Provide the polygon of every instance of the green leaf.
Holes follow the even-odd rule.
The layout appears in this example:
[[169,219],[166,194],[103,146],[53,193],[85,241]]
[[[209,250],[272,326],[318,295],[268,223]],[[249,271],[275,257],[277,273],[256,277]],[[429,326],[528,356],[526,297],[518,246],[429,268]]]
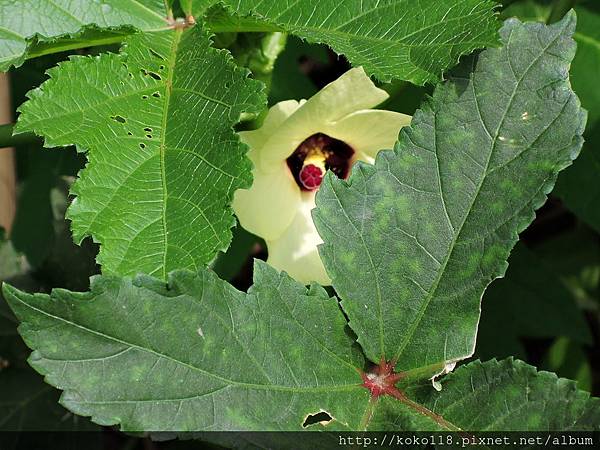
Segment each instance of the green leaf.
[[10,241],[5,239],[5,232],[3,228],[0,228],[0,281],[6,280],[21,273],[27,269],[27,264],[24,256],[15,250],[14,247]]
[[600,93],[597,87],[597,79],[594,75],[600,72],[600,14],[582,7],[577,9],[578,23],[576,32],[573,36],[577,43],[577,53],[571,68],[571,76],[574,89],[582,99],[582,103],[585,108],[589,110],[589,125],[592,127],[598,124],[600,120]]
[[[451,374],[444,378],[442,391],[438,392],[426,385],[413,387],[407,390],[407,394],[436,415],[442,416],[444,420],[464,430],[490,431],[494,430],[513,431],[541,431],[598,430],[600,422],[600,398],[590,398],[589,393],[576,389],[576,383],[547,372],[540,372],[523,362],[510,358],[500,361],[492,360],[484,363],[477,361],[461,367]],[[403,404],[386,398],[375,413],[371,422],[370,430],[418,429],[423,430],[445,430],[431,415],[416,416]]]
[[[128,25],[143,30],[149,30],[167,27],[165,4],[162,0],[104,0],[100,1],[82,0],[27,0],[17,2],[13,0],[0,0],[0,71],[6,71],[12,66],[22,64],[32,50],[40,54],[47,53],[49,48],[56,47],[53,52],[68,48],[77,48],[109,42],[115,42],[115,37],[119,38],[116,42],[121,40],[125,30],[100,31],[97,27],[108,28]],[[78,42],[75,47],[69,41],[74,38]]]
[[308,59],[311,64],[326,64],[328,57],[326,46],[310,44],[290,35],[287,40],[286,46],[284,50],[276,60],[272,76],[272,81],[271,88],[269,92],[269,104],[273,105],[281,101],[292,99],[298,100],[307,99],[317,93],[317,87],[306,74],[301,69],[301,60]]
[[600,232],[600,183],[598,183],[600,176],[600,124],[594,128],[593,135],[586,139],[586,143],[577,164],[563,174],[559,179],[557,186],[556,193],[564,202],[567,208],[574,212],[579,218],[592,227],[598,232]]
[[[70,413],[57,403],[58,397],[57,392],[42,381],[41,377],[29,368],[20,369],[14,368],[0,371],[0,386],[2,386],[2,408],[0,414],[0,431],[76,431],[93,430],[98,429],[87,420]],[[3,448],[9,449],[13,435],[6,433],[3,439]]]
[[600,241],[593,231],[585,226],[581,226],[572,232],[564,234],[554,239],[547,241],[536,247],[536,252],[553,271],[553,276],[559,278],[579,304],[584,308],[590,310],[598,309],[600,305]]
[[577,54],[573,62],[571,69],[573,87],[582,100],[582,104],[589,112],[589,121],[586,133],[586,142],[580,158],[575,164],[560,177],[557,186],[557,193],[564,201],[567,207],[573,211],[580,218],[600,232],[600,184],[598,180],[600,176],[600,89],[598,89],[597,76],[600,71],[600,14],[582,7],[577,7],[578,27],[574,37],[577,42]]
[[76,153],[73,148],[60,152],[50,152],[37,145],[31,145],[19,148],[18,152],[20,187],[16,212],[11,239],[16,249],[26,255],[30,264],[37,268],[46,259],[51,252],[54,242],[56,221],[64,221],[64,211],[57,212],[51,203],[51,190],[63,182],[62,175],[75,176],[77,172],[85,163],[85,157]]
[[[495,282],[485,293],[482,303],[482,312],[477,343],[477,356],[481,358],[516,356],[525,357],[525,352],[519,340],[522,337],[551,338],[558,336],[565,336],[580,344],[592,344],[592,338],[588,325],[573,295],[562,282],[559,275],[543,259],[523,245],[517,245],[510,257],[508,269],[504,278]],[[554,258],[561,258],[558,253]]]
[[233,231],[233,235],[232,242],[227,252],[218,255],[210,266],[221,279],[229,281],[235,278],[249,261],[249,257],[261,240],[257,237],[238,225]]
[[[82,294],[55,289],[51,296],[23,293],[5,285],[3,292],[22,324],[18,329],[28,345],[35,349],[29,363],[51,384],[65,390],[60,401],[65,407],[102,425],[120,424],[122,430],[196,431],[203,430],[300,430],[307,415],[325,411],[333,418],[330,429],[409,430],[452,429],[460,428],[472,430],[524,428],[538,430],[555,429],[560,420],[569,424],[568,429],[583,429],[598,424],[599,399],[588,400],[588,394],[575,390],[574,383],[547,373],[536,373],[534,368],[519,362],[472,363],[446,378],[440,394],[428,383],[414,383],[412,377],[402,381],[407,398],[401,401],[387,397],[369,401],[368,391],[361,387],[358,372],[364,361],[353,347],[353,338],[345,332],[346,322],[336,303],[318,285],[306,288],[258,260],[255,266],[255,285],[244,295],[206,270],[197,274],[173,272],[168,287],[157,280],[141,276],[132,280],[104,276],[93,279],[91,292]],[[476,406],[488,401],[489,408],[463,407],[464,399]],[[532,421],[543,416],[546,421]]]
[[[511,41],[502,50],[487,50],[478,57],[472,75],[465,69],[439,88],[402,137],[395,152],[382,152],[374,166],[358,165],[349,184],[330,177],[318,197],[317,219],[322,230],[327,225],[325,260],[334,278],[351,326],[357,331],[360,348],[337,302],[318,286],[305,287],[261,262],[255,262],[254,285],[245,295],[207,270],[172,272],[166,286],[162,280],[142,275],[132,279],[106,275],[92,279],[91,292],[77,293],[55,289],[51,295],[27,294],[5,284],[2,291],[21,324],[19,332],[34,351],[29,362],[52,385],[64,390],[60,402],[72,411],[103,425],[118,425],[124,430],[196,431],[203,430],[301,430],[307,417],[323,411],[333,417],[329,429],[379,430],[480,429],[524,428],[546,430],[568,422],[570,430],[599,426],[600,404],[574,388],[574,384],[513,361],[470,364],[446,379],[443,392],[437,393],[425,378],[472,350],[481,293],[490,280],[502,272],[509,250],[554,181],[557,171],[568,164],[578,151],[585,120],[565,75],[573,52],[573,16],[552,27],[508,22],[502,34]],[[371,398],[360,377],[366,359],[376,360],[400,355],[401,385],[406,396]],[[378,348],[377,294],[391,321]],[[409,279],[432,278],[431,297],[420,295]],[[427,254],[447,261],[443,268],[426,274]],[[407,239],[399,230],[399,223],[409,223],[419,232],[417,240]],[[479,189],[470,188],[464,176],[474,176]],[[467,409],[451,406],[463,401],[476,405]],[[350,218],[364,219],[354,232]],[[412,330],[402,326],[402,320],[415,320]],[[374,333],[362,325],[375,319]],[[398,354],[398,341],[411,344]],[[489,410],[479,407],[486,398],[491,401]],[[447,189],[441,199],[439,179]],[[432,236],[443,237],[436,248]],[[64,117],[64,131],[73,128]],[[356,250],[379,252],[353,255]],[[484,156],[486,165],[474,162]],[[426,140],[436,136],[435,146]]]
[[193,0],[179,0],[181,7],[185,14],[189,15],[192,14],[193,8]]
[[[600,10],[597,5],[577,5],[578,24],[574,37],[577,43],[577,52],[570,70],[573,88],[581,99],[583,107],[588,110],[588,123],[585,135],[586,141],[581,155],[575,163],[559,177],[555,192],[577,216],[600,232],[600,186],[597,181],[600,171],[600,91],[597,87],[596,74],[600,72]],[[528,19],[545,22],[551,18],[551,6],[548,2],[540,3],[533,0],[518,2],[505,9],[504,16],[514,15]]]
[[227,46],[237,64],[247,68],[252,72],[253,78],[262,81],[268,87],[270,86],[274,65],[280,54],[284,49],[286,45],[287,36],[279,32],[273,33],[238,33],[234,41]]
[[568,378],[577,381],[579,388],[589,391],[592,391],[593,381],[592,369],[584,348],[578,343],[563,337],[556,339],[548,351],[544,361],[542,364],[542,368],[556,373],[562,377]]
[[558,24],[549,27],[509,20],[501,31],[504,48],[486,50],[466,64],[435,91],[433,98],[414,115],[411,127],[403,129],[394,151],[379,152],[374,167],[360,162],[347,182],[328,174],[319,192],[313,217],[325,244],[320,247],[322,258],[359,341],[369,359],[376,362],[381,357],[397,361],[399,370],[450,364],[473,354],[482,294],[492,280],[503,275],[510,250],[552,188],[558,172],[571,163],[581,146],[586,117],[569,85],[568,68],[576,49],[571,37],[576,24],[573,13]]
[[245,149],[231,128],[239,119],[242,112],[258,113],[264,102],[261,83],[247,79],[247,71],[235,67],[227,53],[211,48],[208,34],[198,25],[190,29],[135,35],[129,38],[121,55],[106,54],[95,57],[75,57],[49,72],[51,79],[29,94],[31,100],[21,106],[17,132],[34,131],[46,138],[46,145],[52,147],[76,144],[79,151],[88,151],[89,163],[70,193],[78,195],[69,210],[74,239],[79,242],[88,234],[102,244],[98,260],[106,273],[131,274],[141,272],[165,278],[168,272],[177,268],[197,269],[212,260],[216,252],[228,248],[234,219],[229,204],[234,191],[251,184],[250,163],[244,156]]
[[[456,63],[460,55],[496,43],[497,22],[494,11],[495,2],[485,0],[421,0],[418,8],[409,0],[327,0],[316,2],[310,0],[288,1],[225,0],[224,4],[239,15],[252,15],[284,30],[314,43],[324,43],[332,47],[337,53],[344,54],[356,66],[364,66],[366,71],[383,81],[399,78],[419,84],[438,80],[445,69]],[[214,4],[214,0],[201,0],[194,3],[195,15],[202,15],[208,6]]]
[[[559,429],[555,425],[565,422],[570,430],[598,426],[599,399],[588,400],[588,394],[575,390],[573,381],[558,380],[554,374],[540,373],[520,362],[471,363],[445,379],[443,392],[437,393],[430,384],[404,384],[407,398],[401,401],[386,397],[369,402],[368,391],[359,386],[358,370],[364,361],[352,348],[352,338],[344,332],[346,322],[337,305],[319,286],[306,288],[259,261],[255,267],[255,284],[246,295],[207,272],[197,274],[174,272],[168,286],[148,277],[121,279],[106,276],[94,278],[90,293],[73,293],[56,289],[51,296],[25,294],[5,285],[5,295],[22,324],[19,331],[29,346],[35,349],[29,363],[46,377],[47,382],[64,390],[60,402],[70,410],[103,425],[120,424],[123,430],[197,431],[202,430],[299,430],[307,415],[325,411],[335,419],[330,428],[409,430],[450,429],[462,428],[471,430],[524,428],[538,430]],[[474,405],[494,405],[484,409],[460,405],[465,398]],[[545,416],[546,421],[533,421]]]
[[157,430],[300,429],[305,417],[321,410],[331,411],[340,426],[357,426],[368,400],[368,391],[358,385],[361,381],[357,369],[364,362],[352,349],[352,338],[344,333],[345,321],[335,300],[328,297],[322,288],[314,286],[308,289],[258,261],[255,267],[255,284],[246,295],[207,271],[196,274],[177,272],[171,275],[168,287],[152,278],[119,279],[105,276],[94,278],[89,294],[54,290],[51,296],[25,294],[5,285],[5,296],[22,324],[19,331],[28,345],[36,350],[29,359],[32,366],[46,377],[47,382],[64,390],[61,403],[75,413],[87,416],[102,425],[121,424],[122,430]]
[[523,21],[535,21],[543,23],[547,23],[550,17],[552,10],[550,1],[544,0],[540,2],[536,0],[520,0],[511,4],[502,11],[501,17],[506,18],[516,17]]

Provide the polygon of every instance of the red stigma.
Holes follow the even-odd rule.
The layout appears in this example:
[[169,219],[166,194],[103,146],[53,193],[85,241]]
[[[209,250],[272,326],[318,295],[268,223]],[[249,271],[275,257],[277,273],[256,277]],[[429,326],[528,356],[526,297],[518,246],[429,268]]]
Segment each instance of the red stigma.
[[368,389],[371,393],[371,398],[376,398],[383,395],[389,395],[398,399],[405,398],[405,394],[394,385],[405,375],[403,373],[394,373],[395,361],[389,361],[387,362],[382,358],[379,364],[373,368],[371,372],[363,373],[362,370],[360,374],[363,381],[362,386]]
[[303,186],[308,190],[316,190],[320,185],[322,181],[323,177],[323,172],[321,168],[313,164],[307,164],[300,170],[299,178]]

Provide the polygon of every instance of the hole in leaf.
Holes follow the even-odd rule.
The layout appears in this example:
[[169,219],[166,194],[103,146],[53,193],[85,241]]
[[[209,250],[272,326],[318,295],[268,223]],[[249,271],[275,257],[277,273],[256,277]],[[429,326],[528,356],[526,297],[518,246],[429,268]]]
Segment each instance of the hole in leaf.
[[141,99],[142,98],[144,100],[148,99],[150,97],[147,95],[142,95]]
[[153,136],[151,134],[147,134],[146,137],[150,139],[152,139]]
[[119,115],[114,115],[116,116],[111,116],[111,120],[112,119],[118,122],[123,124],[126,123],[127,120],[123,117]]
[[162,80],[162,77],[158,74],[155,72],[149,71],[145,69],[141,68],[140,71],[144,76],[149,76],[158,81]]
[[145,149],[146,147],[147,146],[143,143],[139,143],[139,145],[141,149]]
[[151,132],[153,131],[152,128],[148,127],[144,128],[144,131],[147,132]]
[[312,425],[319,424],[325,426],[329,424],[333,419],[328,413],[324,411],[317,412],[319,413],[311,414],[307,415],[302,425],[303,428],[306,428]]
[[151,48],[149,48],[150,53],[154,56],[162,60],[164,59],[160,54]]
[[152,97],[159,98],[161,97],[161,94],[158,92],[154,92],[152,95]]
[[129,131],[126,133],[130,136],[133,136],[133,133]]
[[160,65],[159,68],[159,70],[164,70],[165,68],[165,66],[164,65]]

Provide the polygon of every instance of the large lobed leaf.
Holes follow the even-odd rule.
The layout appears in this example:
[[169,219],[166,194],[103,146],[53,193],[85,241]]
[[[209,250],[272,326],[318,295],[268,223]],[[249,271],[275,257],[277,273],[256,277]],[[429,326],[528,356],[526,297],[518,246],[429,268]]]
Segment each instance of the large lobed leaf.
[[92,26],[107,28],[128,25],[143,30],[162,28],[167,26],[164,0],[21,0],[0,0],[0,71],[6,71],[13,65],[20,65],[25,59],[29,50],[37,44],[52,45],[52,42],[60,48],[60,38],[84,38],[79,47],[86,47],[86,40],[110,41],[110,33],[102,34],[99,30],[95,31]]
[[[475,49],[495,44],[498,25],[494,12],[495,2],[487,0],[421,0],[416,3],[410,0],[300,0],[273,1],[269,0],[224,0],[224,4],[239,15],[253,15],[288,32],[313,42],[327,44],[337,52],[345,55],[355,66],[362,65],[366,71],[383,81],[398,78],[421,84],[438,80],[445,69],[456,63],[460,55],[469,53]],[[207,6],[214,4],[215,0],[195,0],[194,11],[197,15],[203,14]]]
[[152,278],[125,279],[105,277],[94,278],[90,292],[79,294],[55,289],[52,296],[24,294],[5,286],[5,296],[23,324],[19,330],[29,346],[36,349],[29,360],[34,368],[46,376],[46,382],[65,390],[60,403],[78,414],[92,417],[95,422],[105,425],[120,424],[124,430],[155,430],[300,429],[306,415],[325,409],[340,421],[356,428],[368,400],[368,392],[358,386],[360,379],[356,367],[362,366],[362,359],[351,351],[352,339],[344,333],[345,321],[336,303],[319,286],[307,289],[263,263],[257,262],[255,269],[255,284],[248,294],[241,293],[209,271],[196,274],[181,272],[172,273],[168,287]]
[[576,21],[573,13],[558,24],[549,27],[509,20],[500,32],[505,47],[486,50],[462,66],[414,116],[411,127],[403,129],[395,150],[380,152],[374,166],[358,163],[347,182],[329,175],[318,193],[314,220],[325,243],[320,249],[322,258],[367,357],[375,362],[381,357],[397,361],[400,370],[431,366],[439,368],[473,354],[482,294],[492,280],[503,275],[510,250],[552,188],[558,172],[572,162],[581,146],[586,117],[569,85],[568,70],[576,49],[572,36]]
[[141,272],[165,278],[168,272],[177,268],[195,269],[209,262],[218,250],[226,249],[231,238],[230,230],[234,220],[229,204],[234,191],[251,184],[250,163],[245,157],[245,149],[231,129],[243,112],[258,112],[264,102],[261,83],[247,79],[246,71],[235,67],[227,53],[211,48],[208,34],[198,25],[192,29],[135,35],[129,38],[121,55],[105,54],[98,57],[77,57],[49,71],[51,78],[38,89],[29,94],[30,100],[21,107],[17,132],[34,131],[46,138],[46,145],[51,147],[77,144],[79,151],[88,151],[89,164],[71,190],[77,197],[69,210],[74,238],[78,241],[89,235],[102,244],[98,260],[106,273],[131,274]]
[[64,390],[60,402],[70,410],[103,425],[119,424],[121,429],[131,431],[300,430],[307,415],[325,411],[334,419],[328,428],[364,430],[453,430],[520,429],[527,430],[584,429],[599,428],[600,401],[575,388],[574,383],[511,360],[482,364],[478,362],[462,367],[444,381],[444,389],[439,393],[429,384],[407,379],[402,387],[409,398],[401,401],[387,397],[369,401],[368,391],[360,386],[359,370],[364,360],[355,350],[352,339],[344,330],[346,322],[337,305],[319,286],[305,287],[259,261],[255,266],[255,285],[244,295],[209,272],[172,274],[168,287],[151,277],[125,278],[95,277],[89,294],[55,290],[51,296],[26,294],[5,285],[4,294],[21,322],[19,332],[34,351],[29,362],[50,384]]

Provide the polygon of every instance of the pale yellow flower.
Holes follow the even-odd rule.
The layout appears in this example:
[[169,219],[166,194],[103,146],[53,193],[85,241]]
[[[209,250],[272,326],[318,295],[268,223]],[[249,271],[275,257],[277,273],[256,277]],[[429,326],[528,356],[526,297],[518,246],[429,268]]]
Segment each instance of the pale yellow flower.
[[357,159],[371,163],[380,149],[392,148],[402,127],[410,123],[411,117],[397,112],[370,109],[388,98],[388,94],[374,85],[362,68],[353,68],[324,88],[307,101],[283,101],[271,107],[261,128],[251,131],[240,132],[241,140],[251,147],[248,154],[254,165],[254,181],[251,189],[235,191],[233,206],[241,225],[266,241],[268,249],[268,263],[279,270],[283,270],[300,282],[308,284],[313,281],[325,285],[332,284],[320,259],[317,248],[322,241],[314,226],[311,211],[315,206],[315,196],[325,170],[332,170],[338,177],[347,178],[352,165]]

